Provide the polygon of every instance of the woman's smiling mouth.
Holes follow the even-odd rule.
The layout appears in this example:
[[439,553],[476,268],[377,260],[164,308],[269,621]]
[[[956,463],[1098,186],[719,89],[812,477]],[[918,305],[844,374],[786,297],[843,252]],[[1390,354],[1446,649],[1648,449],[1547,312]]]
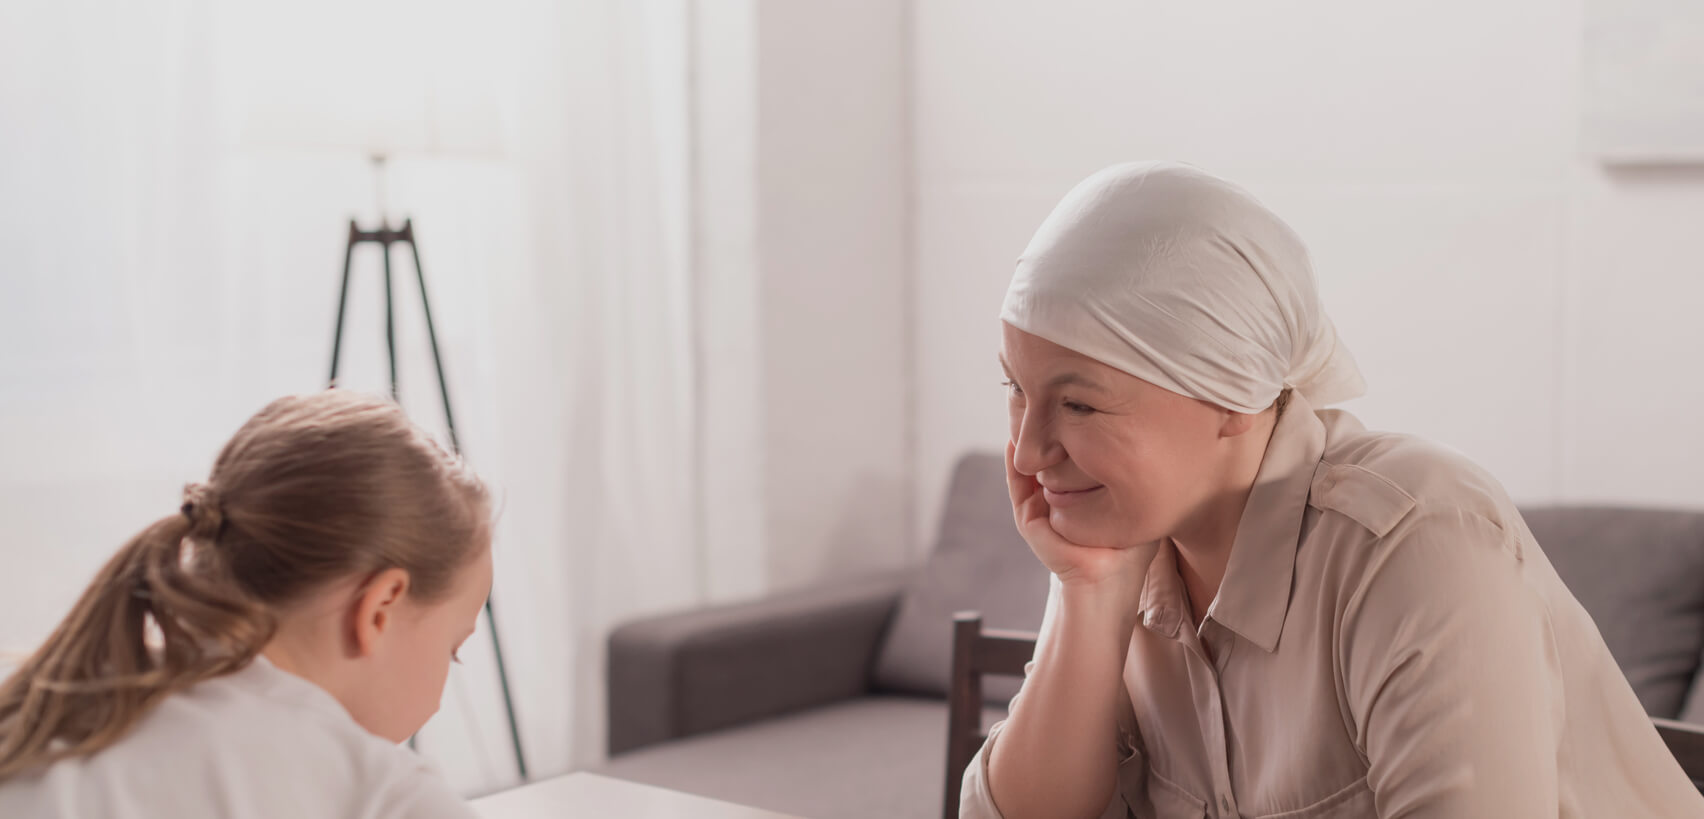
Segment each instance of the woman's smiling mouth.
[[1104,488],[1104,486],[1097,486],[1075,490],[1062,490],[1056,491],[1043,485],[1042,489],[1045,500],[1050,507],[1057,508],[1076,504],[1087,500],[1096,492]]

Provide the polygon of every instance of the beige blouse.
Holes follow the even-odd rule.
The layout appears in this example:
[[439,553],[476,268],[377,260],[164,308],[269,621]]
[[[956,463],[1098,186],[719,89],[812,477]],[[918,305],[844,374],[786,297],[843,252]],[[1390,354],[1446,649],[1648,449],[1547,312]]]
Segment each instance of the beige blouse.
[[[1118,790],[1105,816],[1147,819],[1375,817],[1704,817],[1704,800],[1666,749],[1589,617],[1562,583],[1498,482],[1459,455],[1411,437],[1369,432],[1346,412],[1313,410],[1298,394],[1277,425],[1239,527],[1224,581],[1199,629],[1193,627],[1173,548],[1160,548],[1149,570],[1123,674],[1131,706],[1121,718]],[[1001,722],[965,772],[960,817],[1001,817],[988,787],[986,755],[1000,737]],[[1058,591],[1056,579],[1039,638],[1049,640]]]

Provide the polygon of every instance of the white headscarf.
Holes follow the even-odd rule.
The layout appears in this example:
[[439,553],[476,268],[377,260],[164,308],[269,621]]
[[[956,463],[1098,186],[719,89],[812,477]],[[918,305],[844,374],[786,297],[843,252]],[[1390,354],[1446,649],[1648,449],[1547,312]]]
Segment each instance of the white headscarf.
[[1292,387],[1316,407],[1361,396],[1366,384],[1322,307],[1305,247],[1293,230],[1244,190],[1193,167],[1169,162],[1119,164],[1098,172],[1070,191],[1039,229],[1020,258],[1000,314],[1004,322],[1174,392],[1239,412],[1258,413],[1271,405],[1284,387]]

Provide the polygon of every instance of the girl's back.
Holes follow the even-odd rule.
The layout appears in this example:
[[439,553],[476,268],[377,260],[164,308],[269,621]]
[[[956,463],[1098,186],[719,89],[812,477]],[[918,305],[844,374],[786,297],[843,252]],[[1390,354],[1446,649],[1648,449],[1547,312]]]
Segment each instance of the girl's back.
[[269,817],[346,817],[356,819],[391,817],[438,817],[460,819],[472,816],[423,758],[366,732],[325,690],[275,667],[262,657],[240,672],[205,681],[165,699],[122,741],[90,757],[63,759],[42,772],[0,782],[0,816],[63,818],[224,817],[242,819]]

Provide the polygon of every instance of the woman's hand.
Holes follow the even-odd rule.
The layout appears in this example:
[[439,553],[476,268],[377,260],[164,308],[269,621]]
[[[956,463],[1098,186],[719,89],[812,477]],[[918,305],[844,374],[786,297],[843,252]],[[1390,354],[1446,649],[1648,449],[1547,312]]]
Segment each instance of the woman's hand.
[[1124,674],[1148,565],[1156,553],[1157,543],[1124,548],[1090,547],[1067,540],[1049,522],[1050,509],[1037,481],[1014,468],[1014,446],[1009,442],[1006,451],[1007,478],[1017,528],[1042,563],[1058,577],[1061,585],[1051,589],[1033,661],[1027,668],[1022,690],[1002,730],[984,746],[989,796],[1006,817],[1098,816],[1118,787],[1118,755],[1111,751],[1117,744],[1121,713],[1130,709]]
[[1040,561],[1068,587],[1073,585],[1100,586],[1112,583],[1120,585],[1131,591],[1139,591],[1147,569],[1159,545],[1158,541],[1127,548],[1085,546],[1067,540],[1054,529],[1049,519],[1050,510],[1037,479],[1019,472],[1014,464],[1015,445],[1008,441],[1005,454],[1006,474],[1017,529]]

